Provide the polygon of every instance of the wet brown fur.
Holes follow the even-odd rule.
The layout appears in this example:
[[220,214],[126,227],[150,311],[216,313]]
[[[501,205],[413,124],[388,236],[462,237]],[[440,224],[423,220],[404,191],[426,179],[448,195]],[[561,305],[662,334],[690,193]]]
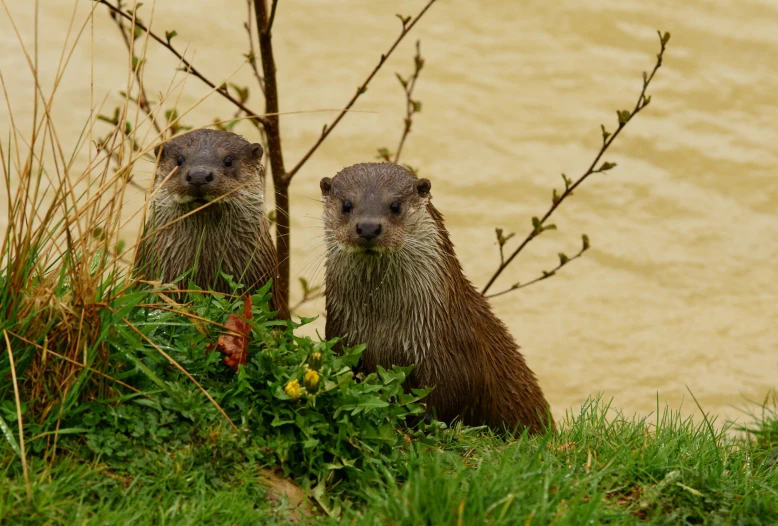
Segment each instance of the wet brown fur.
[[[367,344],[360,367],[373,372],[378,364],[384,367],[416,365],[406,387],[436,386],[427,399],[428,409],[446,423],[458,418],[467,425],[486,424],[497,430],[529,428],[530,432],[541,432],[553,423],[542,390],[507,328],[493,313],[487,301],[464,275],[440,213],[430,202],[429,181],[417,178],[403,167],[387,163],[365,163],[346,168],[332,179],[324,178],[321,183],[324,199],[324,225],[328,248],[326,267],[326,338],[345,336],[345,345]],[[381,235],[367,243],[356,234],[355,225],[378,221],[382,224]],[[395,201],[400,204],[401,214],[394,215],[388,207]],[[351,213],[342,212],[345,199],[354,204]]]
[[[159,158],[154,187],[157,191],[150,203],[143,235],[152,234],[140,243],[136,256],[135,269],[149,279],[160,279],[167,284],[191,271],[190,278],[199,288],[227,293],[233,292],[226,280],[219,275],[219,270],[232,276],[234,281],[244,285],[243,291],[250,293],[265,285],[270,278],[277,278],[277,258],[265,209],[261,159],[263,154],[261,144],[252,144],[232,132],[202,129],[176,137],[156,150]],[[209,174],[212,180],[199,188],[186,180],[196,173]],[[279,309],[274,285],[271,309]],[[171,223],[192,211],[196,211],[182,220]],[[179,288],[186,288],[187,280],[179,282]],[[278,317],[289,318],[285,309]],[[229,155],[231,166],[227,166],[225,160]],[[179,167],[178,160],[181,155],[184,162]]]

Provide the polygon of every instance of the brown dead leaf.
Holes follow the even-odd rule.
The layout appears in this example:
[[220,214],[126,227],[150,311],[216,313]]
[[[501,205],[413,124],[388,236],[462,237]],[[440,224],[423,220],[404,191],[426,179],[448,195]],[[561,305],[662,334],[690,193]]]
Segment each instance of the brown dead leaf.
[[[225,354],[224,362],[234,370],[237,371],[239,365],[245,365],[247,360],[250,326],[247,320],[252,320],[252,304],[250,296],[244,296],[244,311],[242,317],[234,314],[230,314],[225,324],[229,332],[219,336],[216,346],[217,350]],[[208,350],[213,349],[212,344]]]
[[267,496],[269,501],[275,503],[286,501],[289,512],[289,517],[294,523],[299,523],[303,517],[309,517],[313,515],[315,511],[312,503],[302,489],[289,480],[283,477],[278,473],[271,469],[264,468],[260,470],[260,484],[267,489]]

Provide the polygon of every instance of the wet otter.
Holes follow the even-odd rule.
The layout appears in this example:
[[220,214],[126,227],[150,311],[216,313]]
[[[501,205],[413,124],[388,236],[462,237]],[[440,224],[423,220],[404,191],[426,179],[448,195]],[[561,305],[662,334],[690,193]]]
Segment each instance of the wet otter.
[[492,312],[488,303],[463,274],[441,215],[430,201],[430,181],[416,177],[406,169],[391,163],[364,163],[345,168],[332,179],[325,177],[320,184],[324,200],[323,219],[327,249],[325,280],[326,306],[326,339],[345,335],[345,345],[367,344],[360,367],[373,372],[377,366],[415,365],[406,387],[436,386],[427,399],[428,410],[447,423],[457,418],[467,425],[486,424],[498,430],[526,427],[532,432],[540,432],[553,423],[542,390],[506,327]]
[[[250,293],[277,276],[277,259],[265,210],[263,181],[261,177],[263,149],[259,143],[252,144],[232,132],[201,129],[177,137],[155,149],[159,160],[154,186],[156,192],[151,201],[144,230],[144,239],[139,246],[134,267],[149,279],[160,278],[165,282],[171,282],[187,273],[199,288],[228,293],[233,291],[219,271],[229,274]],[[280,308],[274,292],[271,308]],[[289,318],[285,309],[278,317]]]

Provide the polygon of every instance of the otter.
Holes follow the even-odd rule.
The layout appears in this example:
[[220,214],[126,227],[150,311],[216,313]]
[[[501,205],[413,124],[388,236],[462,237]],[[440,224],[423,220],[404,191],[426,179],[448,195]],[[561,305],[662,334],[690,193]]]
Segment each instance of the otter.
[[[158,162],[154,185],[155,193],[152,198],[135,262],[136,272],[148,278],[172,282],[186,274],[200,288],[230,294],[233,289],[220,273],[230,274],[235,282],[243,284],[245,292],[250,294],[277,276],[277,258],[270,231],[270,224],[265,212],[262,167],[263,147],[257,143],[251,143],[239,135],[225,131],[202,129],[181,135],[155,148]],[[273,285],[271,308],[278,311],[279,318],[289,319],[288,313],[277,299],[276,289]]]
[[417,177],[405,168],[392,163],[362,163],[343,169],[334,178],[324,177],[320,183],[324,205],[323,220],[327,251],[325,268],[326,338],[342,337],[345,345],[367,344],[359,368],[371,373],[378,367],[415,365],[407,381],[406,388],[435,387],[426,399],[428,413],[449,424],[457,418],[467,425],[487,425],[495,430],[513,432],[525,427],[533,434],[553,427],[553,420],[539,384],[505,325],[494,315],[487,301],[464,275],[440,213],[430,202],[431,181]]

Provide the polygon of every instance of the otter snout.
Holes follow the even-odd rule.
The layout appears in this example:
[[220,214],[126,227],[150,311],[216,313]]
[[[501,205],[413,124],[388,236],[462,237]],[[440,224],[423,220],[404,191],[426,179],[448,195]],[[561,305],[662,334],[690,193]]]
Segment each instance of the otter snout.
[[380,235],[382,230],[382,226],[381,223],[365,222],[356,224],[356,231],[359,236],[367,242],[372,240]]
[[206,185],[210,183],[214,180],[214,176],[212,172],[208,170],[198,169],[192,169],[186,176],[186,182],[189,184],[198,188]]

